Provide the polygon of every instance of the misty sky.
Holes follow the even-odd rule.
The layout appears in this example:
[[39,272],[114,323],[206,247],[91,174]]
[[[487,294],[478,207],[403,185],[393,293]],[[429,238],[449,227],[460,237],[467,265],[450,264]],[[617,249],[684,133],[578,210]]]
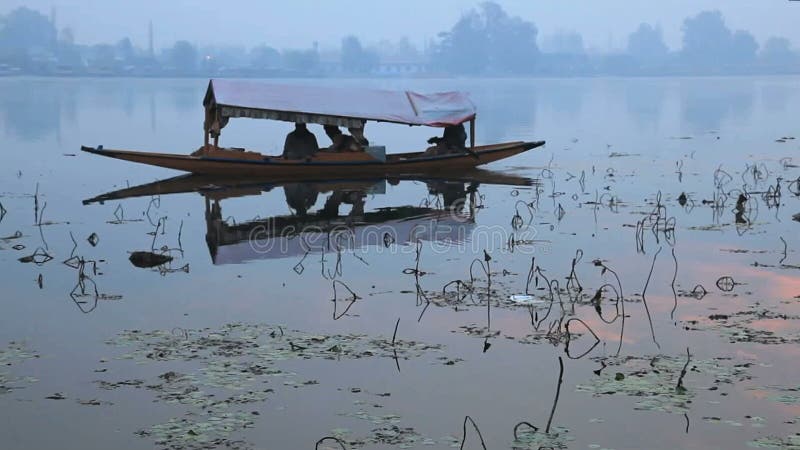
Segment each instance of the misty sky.
[[[479,2],[464,0],[407,0],[395,1],[373,0],[297,0],[285,1],[263,0],[136,0],[3,0],[0,4],[0,15],[20,6],[27,6],[48,14],[55,6],[59,29],[70,25],[78,43],[114,42],[127,35],[139,46],[147,47],[147,21],[154,20],[156,48],[168,47],[178,39],[186,39],[196,44],[228,44],[250,46],[263,43],[279,48],[307,47],[317,40],[323,48],[337,46],[344,35],[355,34],[368,44],[386,38],[394,40],[405,36],[418,45],[436,36],[437,32],[447,29],[465,12]],[[800,44],[800,3],[786,0],[498,0],[509,13],[535,22],[542,36],[561,30],[575,30],[583,34],[586,46],[600,50],[624,47],[627,35],[642,21],[662,26],[668,46],[680,48],[681,24],[685,17],[706,9],[719,9],[725,15],[729,28],[750,30],[760,42],[773,35],[782,35]]]

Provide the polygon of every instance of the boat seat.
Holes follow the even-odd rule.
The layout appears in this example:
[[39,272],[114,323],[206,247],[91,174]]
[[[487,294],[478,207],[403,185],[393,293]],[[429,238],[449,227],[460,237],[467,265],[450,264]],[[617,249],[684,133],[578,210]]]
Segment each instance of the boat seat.
[[382,162],[386,162],[387,157],[386,154],[386,146],[369,146],[365,148],[365,152],[374,158]]
[[190,155],[194,156],[198,156],[214,158],[231,158],[251,160],[263,160],[266,156],[258,152],[248,151],[243,148],[218,148],[211,145],[201,147]]

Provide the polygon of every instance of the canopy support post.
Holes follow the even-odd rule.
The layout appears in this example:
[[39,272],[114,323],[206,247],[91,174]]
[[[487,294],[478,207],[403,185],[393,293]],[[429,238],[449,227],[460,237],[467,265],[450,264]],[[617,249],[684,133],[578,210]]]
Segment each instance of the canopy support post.
[[209,144],[209,132],[206,130],[205,129],[204,136],[204,147],[207,147]]
[[470,120],[470,148],[474,150],[475,142],[475,120],[474,118]]
[[214,146],[216,149],[220,148],[218,146],[219,138],[219,134],[217,134],[214,138]]

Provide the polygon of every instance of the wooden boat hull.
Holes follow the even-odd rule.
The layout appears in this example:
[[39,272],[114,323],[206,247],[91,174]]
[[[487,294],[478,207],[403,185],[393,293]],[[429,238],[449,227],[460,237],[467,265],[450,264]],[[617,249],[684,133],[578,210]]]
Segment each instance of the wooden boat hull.
[[360,159],[356,160],[348,159],[346,154],[335,157],[328,156],[301,161],[285,160],[281,158],[267,157],[261,159],[245,158],[236,158],[233,151],[231,157],[220,157],[198,156],[105,149],[84,146],[80,149],[86,152],[127,161],[173,169],[198,174],[233,176],[277,177],[335,177],[365,175],[383,175],[416,174],[443,171],[460,171],[507,158],[544,145],[544,141],[528,142],[522,141],[475,147],[473,153],[467,153],[432,156],[426,156],[421,153],[409,153],[389,156],[386,162]]

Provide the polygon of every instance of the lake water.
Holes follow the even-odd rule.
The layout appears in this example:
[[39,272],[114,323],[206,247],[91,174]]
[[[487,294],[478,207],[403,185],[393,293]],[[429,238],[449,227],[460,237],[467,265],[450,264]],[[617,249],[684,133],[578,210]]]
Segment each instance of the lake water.
[[[129,190],[179,173],[80,153],[81,144],[188,154],[201,144],[205,80],[0,79],[0,133],[5,148],[0,170],[0,364],[0,440],[6,449],[311,448],[322,438],[334,435],[345,448],[459,448],[466,429],[465,449],[544,448],[670,449],[797,448],[800,444],[800,232],[800,162],[798,78],[495,80],[325,80],[285,82],[440,90],[467,90],[478,108],[477,143],[546,139],[546,147],[491,165],[479,180],[413,179],[243,185],[176,180]],[[239,120],[225,128],[221,144],[278,154],[291,124]],[[366,136],[391,152],[421,150],[432,130],[368,123]],[[129,258],[136,250],[168,255],[173,261],[147,268],[134,267]],[[342,448],[330,438],[318,448]]]

